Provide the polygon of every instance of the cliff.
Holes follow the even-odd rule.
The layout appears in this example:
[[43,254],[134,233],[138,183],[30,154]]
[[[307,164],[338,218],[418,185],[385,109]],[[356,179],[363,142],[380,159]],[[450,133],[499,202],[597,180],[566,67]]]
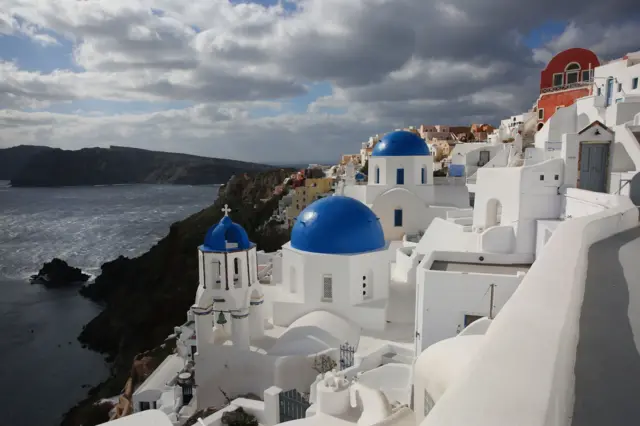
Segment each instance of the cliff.
[[78,339],[92,349],[105,353],[113,363],[111,378],[90,392],[90,396],[68,412],[62,424],[91,426],[85,420],[90,417],[94,401],[119,394],[128,379],[132,361],[137,354],[159,346],[176,326],[186,322],[186,312],[193,303],[198,283],[197,248],[202,242],[207,229],[222,218],[222,207],[227,203],[232,210],[230,217],[246,229],[251,240],[266,251],[278,250],[289,238],[289,232],[270,224],[265,225],[277,206],[280,196],[273,195],[273,189],[294,171],[280,169],[249,175],[244,174],[233,178],[220,189],[219,196],[214,205],[170,227],[169,234],[155,245],[150,251],[134,259],[120,257],[103,265],[101,273],[93,284],[82,289],[81,294],[103,305],[104,309],[99,315],[85,326]]
[[[264,171],[274,168],[271,166],[225,159],[201,157],[192,155],[154,151],[132,148],[113,146],[109,148],[87,148],[75,151],[56,149],[45,149],[35,153],[9,176],[12,186],[65,186],[127,184],[139,183],[160,184],[211,184],[224,183],[234,174],[252,171]],[[6,150],[0,150],[0,162],[5,161]]]
[[11,180],[19,171],[23,169],[28,162],[36,155],[45,152],[53,150],[53,148],[43,146],[21,145],[19,146],[4,149],[0,149],[0,180]]

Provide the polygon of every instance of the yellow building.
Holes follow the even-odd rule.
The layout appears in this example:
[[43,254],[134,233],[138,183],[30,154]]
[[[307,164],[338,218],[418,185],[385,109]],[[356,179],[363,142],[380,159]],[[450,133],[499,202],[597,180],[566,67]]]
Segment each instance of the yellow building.
[[301,211],[314,201],[324,195],[329,193],[332,187],[333,179],[331,178],[307,178],[304,185],[296,188],[292,189],[293,196],[291,205],[286,210],[287,219],[289,223],[289,226],[293,226],[295,220]]

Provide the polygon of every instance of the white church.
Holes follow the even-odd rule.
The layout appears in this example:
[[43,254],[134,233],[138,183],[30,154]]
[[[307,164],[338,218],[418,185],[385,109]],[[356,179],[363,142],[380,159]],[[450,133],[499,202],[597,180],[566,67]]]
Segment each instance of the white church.
[[[289,242],[276,253],[261,253],[228,214],[208,231],[199,250],[200,284],[185,324],[175,330],[177,353],[169,357],[134,394],[135,415],[119,420],[122,426],[146,425],[147,419],[162,411],[164,424],[181,425],[199,409],[225,402],[220,390],[236,398],[224,409],[197,421],[203,426],[219,426],[223,412],[240,408],[254,415],[260,424],[367,426],[570,425],[572,418],[597,418],[613,410],[628,424],[640,422],[633,412],[635,393],[615,393],[639,352],[632,335],[640,330],[640,318],[630,307],[629,297],[640,291],[636,256],[622,253],[640,245],[637,207],[622,190],[621,178],[632,182],[640,164],[633,143],[640,124],[640,104],[631,88],[616,103],[607,101],[608,80],[619,81],[640,71],[640,53],[627,55],[621,63],[594,68],[596,75],[609,73],[596,91],[554,114],[537,132],[532,143],[524,132],[531,116],[513,128],[514,142],[473,173],[474,180],[458,187],[433,181],[432,162],[426,142],[409,132],[395,131],[384,136],[372,153],[367,184],[356,183],[351,169],[335,196],[316,200],[298,215]],[[335,362],[319,372],[316,361],[323,356]],[[248,392],[262,397],[262,402],[242,398]],[[468,189],[476,194],[473,208],[469,207]],[[598,163],[602,145],[611,153]],[[610,401],[601,389],[616,395]],[[622,424],[602,419],[598,424]],[[610,406],[597,405],[606,398]],[[418,232],[420,239],[406,238]]]
[[373,149],[369,162],[369,172],[367,185],[361,185],[356,182],[353,166],[348,172],[344,183],[339,189],[338,193],[358,200],[367,205],[380,220],[387,241],[399,241],[406,235],[413,235],[427,228],[434,217],[444,217],[448,209],[469,206],[468,193],[461,187],[446,187],[435,185],[433,177],[434,163],[428,146],[421,137],[410,131],[399,130],[384,135]]

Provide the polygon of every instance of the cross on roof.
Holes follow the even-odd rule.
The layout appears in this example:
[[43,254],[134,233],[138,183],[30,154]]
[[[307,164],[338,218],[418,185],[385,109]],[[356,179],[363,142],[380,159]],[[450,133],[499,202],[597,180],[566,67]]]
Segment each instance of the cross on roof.
[[229,216],[228,215],[231,210],[228,206],[228,204],[225,204],[223,209],[220,210],[223,212],[224,212],[225,216]]

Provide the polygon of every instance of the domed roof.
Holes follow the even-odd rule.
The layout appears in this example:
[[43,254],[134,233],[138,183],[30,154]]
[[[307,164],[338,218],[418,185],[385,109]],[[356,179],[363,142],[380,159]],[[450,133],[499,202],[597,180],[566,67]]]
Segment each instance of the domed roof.
[[386,134],[375,146],[372,152],[371,156],[417,156],[430,155],[430,152],[424,139],[412,132],[400,130]]
[[301,212],[297,218],[291,233],[291,246],[296,249],[308,252],[330,254],[352,254],[372,251],[384,248],[386,244],[384,238],[383,230],[378,218],[369,207],[357,200],[343,196],[330,196],[315,201]]
[[206,233],[203,246],[201,248],[206,251],[224,252],[242,250],[246,250],[252,247],[252,243],[250,242],[247,234],[243,227],[233,222],[229,216],[224,216],[220,222],[209,229]]

